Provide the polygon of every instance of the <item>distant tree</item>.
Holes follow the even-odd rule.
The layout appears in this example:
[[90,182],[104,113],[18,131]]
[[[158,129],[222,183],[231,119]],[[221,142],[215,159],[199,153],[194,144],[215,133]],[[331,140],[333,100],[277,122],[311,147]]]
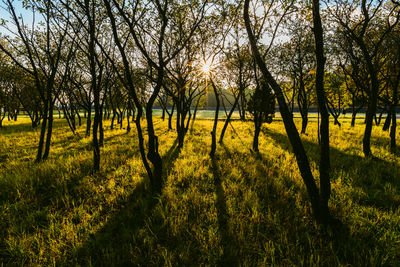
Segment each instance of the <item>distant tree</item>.
[[289,20],[285,25],[287,29],[290,40],[280,45],[276,48],[279,57],[279,65],[281,70],[281,74],[289,79],[288,85],[291,84],[291,91],[286,93],[286,98],[291,100],[292,106],[297,100],[297,104],[302,120],[301,133],[305,133],[308,122],[308,112],[313,100],[313,85],[314,79],[313,75],[315,67],[313,40],[311,29],[309,21],[301,19],[302,13],[296,13],[294,19]]
[[242,121],[245,120],[247,97],[246,93],[251,83],[254,82],[253,67],[253,61],[249,52],[249,48],[247,43],[242,44],[244,38],[243,33],[239,31],[239,24],[231,36],[233,39],[225,50],[225,66],[223,72],[225,72],[227,77],[226,81],[227,87],[234,99],[226,119],[219,138],[219,143],[223,142],[224,135],[235,109],[238,108],[239,112],[239,116]]
[[259,134],[263,123],[271,123],[273,119],[275,111],[275,96],[272,91],[268,84],[262,80],[257,84],[257,86],[247,103],[247,109],[253,117],[254,126],[255,128],[254,132],[253,145],[253,151],[259,152]]
[[[356,46],[361,56],[366,68],[368,85],[365,89],[368,100],[365,118],[366,125],[363,140],[363,151],[365,156],[372,156],[370,142],[373,123],[373,119],[376,114],[381,83],[379,76],[380,69],[382,66],[379,53],[383,47],[383,43],[387,36],[396,26],[400,20],[400,13],[398,9],[400,4],[396,1],[390,1],[384,0],[374,1],[370,0],[354,1],[336,0],[334,5],[327,5],[328,11],[335,22],[340,25],[342,33],[351,41],[351,45]],[[355,11],[358,9],[362,12],[359,14]]]

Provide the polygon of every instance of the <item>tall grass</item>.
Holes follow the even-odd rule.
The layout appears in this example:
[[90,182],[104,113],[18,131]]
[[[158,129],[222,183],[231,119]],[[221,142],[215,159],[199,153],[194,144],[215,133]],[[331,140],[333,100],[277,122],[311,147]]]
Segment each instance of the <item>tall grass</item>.
[[[4,129],[0,129],[0,263],[7,265],[51,265],[80,266],[141,265],[191,266],[196,265],[296,265],[339,266],[343,265],[368,266],[400,266],[400,156],[389,154],[389,134],[374,126],[371,151],[378,159],[364,159],[361,146],[363,124],[351,129],[349,120],[344,120],[341,128],[331,125],[332,195],[330,206],[335,217],[341,220],[344,226],[334,231],[319,228],[312,218],[307,195],[281,121],[264,126],[260,139],[260,154],[250,152],[253,130],[251,122],[234,121],[227,131],[224,144],[217,147],[216,159],[212,160],[208,157],[212,121],[199,119],[188,134],[183,150],[177,149],[176,132],[167,131],[167,121],[156,120],[156,130],[160,139],[160,152],[163,157],[165,174],[165,185],[161,195],[155,198],[149,191],[149,184],[139,156],[135,131],[127,134],[125,129],[106,130],[100,172],[92,175],[91,138],[84,138],[84,125],[78,131],[78,136],[73,136],[64,120],[55,120],[54,136],[49,160],[39,164],[33,164],[39,132],[31,129],[27,118],[16,122],[4,122]],[[316,177],[319,155],[316,122],[312,120],[306,134],[302,136]]]

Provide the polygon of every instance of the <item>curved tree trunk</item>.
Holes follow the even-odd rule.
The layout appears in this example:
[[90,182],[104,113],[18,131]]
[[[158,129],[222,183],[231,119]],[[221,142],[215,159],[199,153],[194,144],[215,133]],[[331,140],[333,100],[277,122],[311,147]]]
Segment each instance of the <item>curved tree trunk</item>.
[[213,159],[215,155],[216,149],[216,133],[218,120],[220,104],[219,95],[216,87],[212,79],[210,78],[211,83],[213,88],[216,99],[216,105],[214,121],[213,128],[211,132],[212,142],[211,141],[211,146],[210,157]]
[[319,192],[312,174],[307,155],[302,142],[291,115],[281,88],[268,70],[264,61],[261,56],[257,46],[257,42],[251,28],[249,14],[248,15],[249,5],[249,0],[245,0],[244,7],[244,18],[246,29],[253,54],[255,58],[256,62],[262,73],[264,78],[270,85],[274,91],[278,101],[280,111],[288,137],[293,149],[301,175],[306,186],[310,199],[313,212],[317,219],[321,218],[321,209]]
[[221,132],[219,140],[219,143],[222,144],[225,132],[227,128],[230,121],[232,115],[239,101],[240,95],[240,93],[237,98],[236,98],[234,103],[224,123],[224,125]]

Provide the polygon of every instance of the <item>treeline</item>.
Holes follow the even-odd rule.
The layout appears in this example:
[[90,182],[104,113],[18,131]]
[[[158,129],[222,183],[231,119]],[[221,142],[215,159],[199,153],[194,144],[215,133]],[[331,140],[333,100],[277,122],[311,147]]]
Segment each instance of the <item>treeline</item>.
[[[162,118],[169,120],[168,129],[177,131],[179,148],[183,147],[186,134],[196,118],[197,110],[210,104],[216,110],[211,134],[210,157],[214,157],[217,146],[218,111],[225,109],[227,115],[218,140],[221,144],[234,111],[238,109],[241,120],[252,119],[254,123],[254,140],[252,150],[258,153],[258,137],[263,123],[272,121],[277,103],[302,176],[308,191],[316,219],[325,225],[334,222],[329,213],[328,202],[330,197],[329,116],[340,127],[339,115],[345,110],[351,110],[353,127],[357,113],[365,109],[363,150],[366,157],[372,157],[370,142],[373,125],[380,125],[383,113],[387,114],[382,127],[390,132],[392,153],[396,152],[396,110],[400,77],[400,3],[396,1],[330,1],[320,6],[320,1],[190,1],[160,0],[144,1],[91,0],[23,1],[23,12],[17,9],[14,1],[4,0],[1,5],[10,14],[2,24],[2,36],[0,44],[0,127],[5,117],[16,120],[20,111],[26,112],[32,122],[32,127],[41,127],[36,159],[37,163],[47,159],[50,153],[54,113],[61,111],[74,135],[78,126],[85,124],[87,136],[92,136],[93,168],[95,172],[101,169],[101,148],[104,142],[104,119],[111,119],[111,129],[126,123],[128,132],[135,126],[141,157],[154,192],[159,194],[163,185],[163,165],[153,121],[153,107],[163,108]],[[310,107],[317,107],[320,119],[319,130],[320,159],[319,166],[319,188],[315,180],[299,133],[293,121],[293,111],[298,109],[302,120],[301,133],[306,133]],[[32,22],[23,18],[32,13]]]

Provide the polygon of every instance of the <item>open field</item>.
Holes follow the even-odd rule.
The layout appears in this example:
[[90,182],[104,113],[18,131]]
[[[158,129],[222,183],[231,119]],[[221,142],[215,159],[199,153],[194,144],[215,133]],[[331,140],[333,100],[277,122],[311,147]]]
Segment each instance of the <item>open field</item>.
[[[135,128],[128,135],[124,129],[109,130],[110,121],[105,121],[105,143],[102,149],[101,172],[93,176],[91,138],[84,138],[84,124],[78,129],[79,136],[73,136],[64,120],[56,119],[49,161],[33,164],[40,129],[31,130],[29,119],[20,119],[16,122],[3,121],[5,128],[0,130],[0,264],[7,264],[34,266],[38,265],[89,266],[141,265],[160,266],[234,265],[249,266],[261,265],[374,266],[400,266],[400,156],[389,154],[389,133],[381,131],[381,126],[373,128],[372,152],[378,159],[371,160],[363,157],[361,144],[364,125],[358,123],[353,130],[348,119],[343,120],[341,129],[331,124],[332,195],[330,206],[335,217],[342,221],[343,226],[335,231],[319,228],[313,220],[305,189],[281,121],[265,124],[260,139],[260,155],[250,152],[253,128],[252,122],[232,122],[235,132],[229,127],[223,145],[217,146],[216,158],[212,161],[208,155],[212,120],[197,120],[186,138],[184,147],[180,152],[177,148],[176,133],[167,131],[167,121],[156,119],[155,126],[160,139],[160,152],[164,159],[165,187],[158,199],[151,196],[144,168],[139,157]],[[318,175],[317,167],[319,152],[316,130],[316,121],[312,120],[303,138],[314,174]]]

